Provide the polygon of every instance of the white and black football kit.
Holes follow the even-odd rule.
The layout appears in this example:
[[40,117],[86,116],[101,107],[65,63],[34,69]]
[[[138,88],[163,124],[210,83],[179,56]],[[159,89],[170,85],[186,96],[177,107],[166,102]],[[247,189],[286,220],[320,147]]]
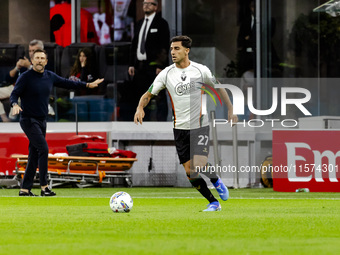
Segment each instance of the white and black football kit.
[[151,94],[156,95],[163,89],[167,89],[171,100],[173,112],[174,136],[177,150],[181,164],[186,162],[191,159],[193,155],[208,155],[209,151],[209,127],[208,116],[202,113],[202,98],[203,92],[201,88],[205,84],[214,87],[216,83],[216,80],[209,69],[205,66],[196,62],[190,61],[190,65],[185,68],[177,68],[175,64],[169,66],[160,72],[148,90]]

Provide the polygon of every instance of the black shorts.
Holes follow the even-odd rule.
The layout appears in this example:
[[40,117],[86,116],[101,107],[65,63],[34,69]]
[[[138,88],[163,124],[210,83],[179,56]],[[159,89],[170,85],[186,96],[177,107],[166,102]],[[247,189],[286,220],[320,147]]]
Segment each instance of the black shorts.
[[188,130],[174,129],[174,135],[176,148],[179,158],[181,164],[182,164],[192,159],[194,155],[201,155],[208,156],[209,152],[209,126],[205,126],[197,129]]

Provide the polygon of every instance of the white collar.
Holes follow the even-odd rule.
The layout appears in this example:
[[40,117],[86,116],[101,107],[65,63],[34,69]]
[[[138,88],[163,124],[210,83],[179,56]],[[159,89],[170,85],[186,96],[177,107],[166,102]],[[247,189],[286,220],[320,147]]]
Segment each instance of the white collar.
[[148,21],[151,21],[149,23],[150,25],[153,20],[156,14],[156,12],[154,12],[154,13],[148,16],[145,15],[144,19],[145,18],[146,19],[147,17]]

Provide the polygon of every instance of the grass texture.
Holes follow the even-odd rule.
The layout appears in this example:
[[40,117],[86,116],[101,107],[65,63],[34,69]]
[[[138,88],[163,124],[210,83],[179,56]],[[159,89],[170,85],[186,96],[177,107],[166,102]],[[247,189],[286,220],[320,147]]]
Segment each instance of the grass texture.
[[[206,208],[207,202],[196,190],[189,188],[101,188],[69,189],[55,188],[56,197],[18,197],[18,189],[0,189],[0,254],[63,254],[221,254],[309,254],[340,254],[340,193],[282,193],[274,192],[270,189],[250,189],[230,190],[230,199],[222,203],[222,212],[201,212]],[[109,206],[109,199],[112,194],[121,190],[128,192],[134,198],[134,205],[130,213],[113,213]],[[34,188],[33,193],[39,194],[39,190]]]

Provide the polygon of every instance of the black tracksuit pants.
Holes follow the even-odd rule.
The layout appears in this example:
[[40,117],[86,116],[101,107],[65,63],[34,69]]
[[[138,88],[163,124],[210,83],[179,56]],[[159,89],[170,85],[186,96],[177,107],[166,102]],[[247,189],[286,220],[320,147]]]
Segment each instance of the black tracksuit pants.
[[20,117],[20,124],[22,129],[28,138],[29,140],[29,151],[28,160],[21,188],[31,190],[33,186],[33,182],[36,172],[38,165],[39,167],[39,173],[40,185],[43,186],[47,185],[48,161],[48,155],[49,151],[47,142],[45,138],[46,134],[46,119],[42,120],[34,118],[24,117]]

